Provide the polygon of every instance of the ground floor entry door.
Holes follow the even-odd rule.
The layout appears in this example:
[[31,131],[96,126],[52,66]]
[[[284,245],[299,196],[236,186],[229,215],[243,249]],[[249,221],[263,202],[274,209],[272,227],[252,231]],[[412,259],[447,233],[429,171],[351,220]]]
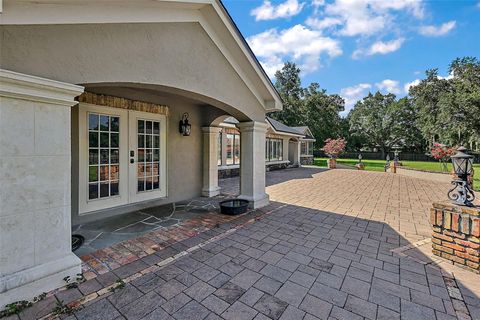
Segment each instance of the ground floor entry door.
[[166,197],[166,116],[158,114],[92,105],[81,103],[79,109],[79,214],[85,214],[95,211],[133,203]]

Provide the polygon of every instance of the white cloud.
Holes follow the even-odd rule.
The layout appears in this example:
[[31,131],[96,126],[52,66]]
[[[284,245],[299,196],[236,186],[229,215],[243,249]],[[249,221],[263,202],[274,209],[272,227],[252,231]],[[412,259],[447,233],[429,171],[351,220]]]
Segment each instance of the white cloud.
[[419,33],[425,36],[431,36],[436,37],[445,35],[455,28],[457,22],[453,20],[442,24],[439,26],[430,25],[428,26],[423,26],[419,28]]
[[281,68],[284,60],[292,60],[299,64],[299,66],[303,72],[308,73],[316,70],[321,66],[320,59],[323,54],[329,57],[335,57],[342,54],[342,50],[338,41],[331,38],[322,36],[321,31],[312,30],[302,25],[295,25],[293,27],[279,31],[276,29],[271,29],[247,38],[247,40],[253,51],[259,58],[267,73],[272,78],[275,71]]
[[325,4],[325,0],[312,0],[312,6],[316,7],[320,7],[324,5]]
[[352,58],[356,59],[364,55],[387,54],[396,51],[401,47],[405,40],[404,38],[400,38],[386,42],[378,41],[372,44],[369,48],[365,49],[358,49],[353,52]]
[[345,101],[345,111],[341,113],[343,114],[341,115],[346,115],[353,108],[357,101],[358,101],[364,98],[367,94],[369,90],[372,86],[368,83],[361,83],[350,87],[342,88],[340,91],[340,95]]
[[337,18],[328,17],[323,19],[321,19],[314,17],[309,17],[306,21],[305,23],[309,26],[317,30],[322,30],[342,24],[341,20]]
[[402,92],[401,91],[399,87],[399,81],[388,79],[386,79],[374,85],[379,89],[388,93],[398,94]]
[[407,95],[409,93],[409,89],[412,87],[419,85],[421,81],[420,79],[416,79],[410,82],[407,82],[404,86],[404,91]]
[[421,19],[424,17],[424,8],[422,0],[391,0],[387,1],[371,1],[370,5],[378,11],[383,10],[405,10],[411,14],[415,17]]
[[332,26],[331,21],[340,22],[335,24],[338,28],[338,34],[346,36],[370,36],[384,31],[393,27],[393,23],[394,19],[391,13],[396,12],[404,12],[420,19],[424,17],[424,8],[422,0],[390,0],[386,1],[374,0],[336,0],[331,3],[324,5],[324,11],[314,10],[314,14],[308,19],[309,23],[312,27],[318,26],[321,30],[325,25]]
[[265,0],[262,5],[256,8],[251,11],[251,15],[254,16],[256,21],[265,20],[271,20],[279,18],[286,18],[294,16],[300,13],[304,7],[305,3],[299,3],[298,0],[287,0],[284,2],[277,5],[272,5],[271,1]]

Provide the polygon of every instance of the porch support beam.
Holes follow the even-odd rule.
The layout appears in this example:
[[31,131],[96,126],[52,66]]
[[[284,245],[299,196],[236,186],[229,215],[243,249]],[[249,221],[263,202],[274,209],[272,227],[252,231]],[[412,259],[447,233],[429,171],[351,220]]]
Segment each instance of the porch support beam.
[[265,190],[265,146],[266,134],[268,125],[262,121],[254,121],[252,122],[243,122],[238,124],[241,134],[241,151],[240,174],[240,194],[239,198],[245,199],[250,201],[251,205],[254,209],[269,205],[269,197]]
[[218,185],[218,165],[217,161],[218,153],[218,138],[222,128],[218,127],[202,127],[203,135],[203,143],[204,147],[203,158],[203,181],[202,196],[208,197],[212,197],[217,195],[220,193],[220,189]]

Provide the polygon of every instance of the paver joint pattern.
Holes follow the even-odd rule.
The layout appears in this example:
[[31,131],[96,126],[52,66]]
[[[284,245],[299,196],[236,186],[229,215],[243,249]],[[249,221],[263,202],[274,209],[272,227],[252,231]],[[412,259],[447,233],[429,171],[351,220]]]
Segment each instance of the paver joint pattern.
[[[174,244],[122,267],[98,276],[80,285],[77,289],[86,301],[82,309],[71,315],[69,319],[253,319],[302,319],[306,320],[323,319],[480,319],[480,294],[471,290],[464,278],[460,281],[442,270],[440,266],[428,262],[429,257],[422,254],[418,247],[412,246],[400,251],[408,256],[400,256],[394,250],[429,237],[427,216],[429,205],[443,195],[444,186],[437,183],[390,174],[335,170],[329,171],[297,169],[267,175],[268,191],[273,201],[270,205]],[[119,278],[126,279],[125,287],[112,292],[105,288],[116,283]],[[28,313],[20,314],[20,319],[31,319],[37,310],[35,305]],[[480,283],[478,275],[472,274],[468,281]],[[223,183],[233,184],[233,179]]]

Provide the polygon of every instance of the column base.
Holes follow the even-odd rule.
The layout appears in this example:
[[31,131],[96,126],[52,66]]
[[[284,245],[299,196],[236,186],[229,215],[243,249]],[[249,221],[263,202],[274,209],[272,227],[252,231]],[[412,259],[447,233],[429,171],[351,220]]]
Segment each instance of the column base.
[[253,209],[256,209],[269,205],[269,195],[265,193],[265,194],[257,196],[249,196],[241,195],[237,197],[240,199],[244,199],[250,201],[249,207]]
[[221,188],[219,187],[211,189],[202,189],[202,196],[205,197],[213,197],[219,195],[220,193]]
[[46,292],[59,288],[66,285],[66,282],[62,279],[68,276],[72,279],[76,279],[77,275],[81,273],[81,260],[71,252],[70,254],[60,259],[32,267],[6,276],[0,277],[0,310],[3,310],[6,305],[10,303],[22,300],[31,301],[34,297]]

